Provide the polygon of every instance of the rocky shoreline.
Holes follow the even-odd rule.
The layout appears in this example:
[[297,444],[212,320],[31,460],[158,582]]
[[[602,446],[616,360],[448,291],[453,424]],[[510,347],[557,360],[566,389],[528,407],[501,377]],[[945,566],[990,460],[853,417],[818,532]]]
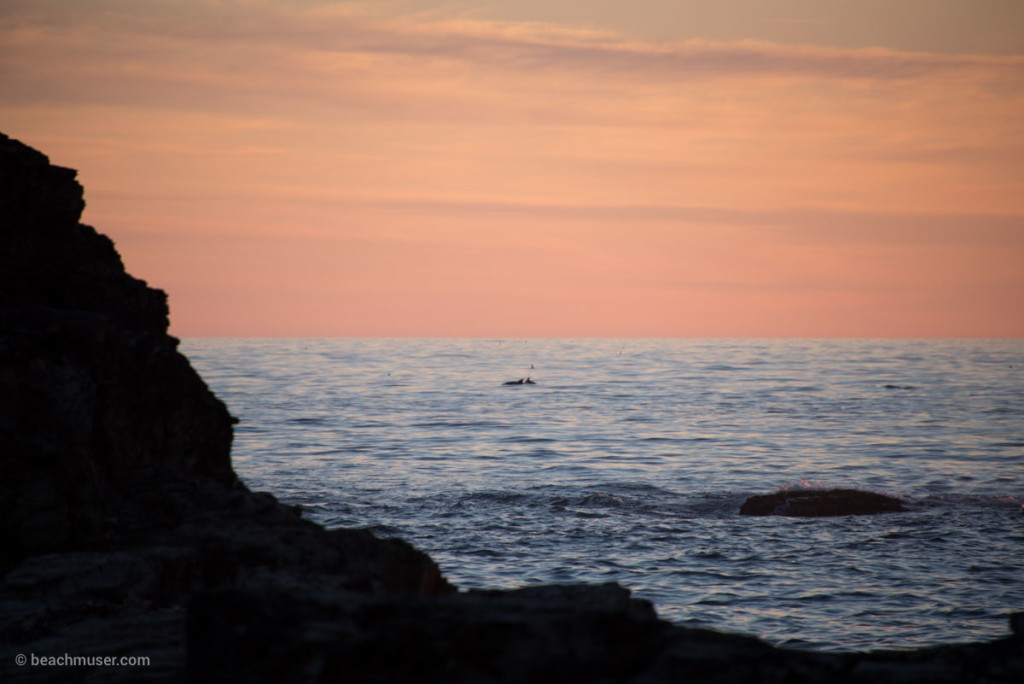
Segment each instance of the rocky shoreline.
[[[840,681],[861,682],[1018,682],[1024,669],[1024,618],[1016,615],[1011,636],[994,641],[909,651],[836,654],[779,649],[753,638],[675,626],[658,619],[653,607],[616,585],[534,587],[515,591],[456,592],[429,557],[400,540],[378,538],[366,530],[324,530],[268,494],[248,491],[231,468],[232,417],[183,357],[167,331],[167,296],[126,273],[111,240],[79,222],[85,199],[74,170],[53,166],[43,154],[0,134],[0,456],[2,460],[0,536],[0,681],[505,682]],[[54,658],[68,655],[147,658],[145,665],[72,667],[18,662],[18,657]]]

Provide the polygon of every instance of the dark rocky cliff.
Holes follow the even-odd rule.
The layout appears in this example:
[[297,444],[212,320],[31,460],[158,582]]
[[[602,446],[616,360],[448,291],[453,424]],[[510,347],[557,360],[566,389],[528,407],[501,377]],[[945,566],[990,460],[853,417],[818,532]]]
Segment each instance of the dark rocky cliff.
[[[1016,635],[989,643],[899,653],[817,654],[773,648],[756,639],[678,627],[658,620],[652,607],[616,585],[540,587],[510,592],[454,593],[431,559],[400,540],[382,540],[363,530],[325,531],[267,494],[248,491],[231,469],[232,417],[188,364],[167,332],[167,297],[126,273],[110,240],[78,222],[85,202],[75,171],[50,165],[46,156],[0,134],[0,507],[0,681],[493,682],[672,682],[788,681],[1017,682],[1024,668],[1024,621],[1015,617]],[[69,667],[22,664],[18,657],[65,657],[148,657],[147,665]]]
[[167,335],[167,295],[126,274],[112,241],[78,222],[85,202],[74,170],[52,166],[44,155],[4,136],[0,141],[0,255],[0,446],[4,453],[4,476],[0,484],[0,501],[6,514],[0,518],[0,534],[8,563],[30,553],[81,547],[141,526],[169,524],[196,507],[210,506],[237,484],[230,462],[231,416],[176,350],[177,341]]
[[145,670],[92,672],[98,682],[120,675],[127,680],[184,671],[184,608],[189,597],[201,590],[318,584],[330,589],[376,592],[444,593],[452,590],[429,558],[399,540],[379,540],[367,531],[325,531],[266,494],[252,493],[239,481],[231,467],[232,416],[177,350],[178,341],[168,334],[167,295],[128,275],[111,241],[79,221],[85,203],[75,170],[53,166],[43,154],[0,134],[0,511],[0,644],[4,644],[0,673],[32,681],[61,672],[13,667],[13,653],[96,655],[150,655],[156,663]]

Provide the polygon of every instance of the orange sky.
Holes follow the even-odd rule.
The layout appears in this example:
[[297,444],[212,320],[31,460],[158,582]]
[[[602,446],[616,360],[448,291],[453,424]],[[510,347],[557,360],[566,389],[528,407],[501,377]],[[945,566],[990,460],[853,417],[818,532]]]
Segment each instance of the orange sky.
[[1024,337],[1024,4],[999,0],[801,0],[713,2],[706,0],[427,2],[36,0],[9,0],[0,11],[0,130],[79,170],[88,205],[84,220],[114,238],[129,271],[170,293],[172,332],[181,336],[557,336]]

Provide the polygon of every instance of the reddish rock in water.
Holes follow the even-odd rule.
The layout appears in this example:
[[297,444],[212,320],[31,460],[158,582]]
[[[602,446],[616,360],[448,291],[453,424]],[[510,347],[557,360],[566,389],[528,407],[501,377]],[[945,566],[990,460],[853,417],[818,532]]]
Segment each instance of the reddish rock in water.
[[757,516],[776,515],[798,517],[821,517],[855,515],[864,515],[906,511],[899,499],[876,493],[851,489],[833,489],[831,490],[789,490],[766,495],[758,495],[748,498],[741,507],[739,514]]

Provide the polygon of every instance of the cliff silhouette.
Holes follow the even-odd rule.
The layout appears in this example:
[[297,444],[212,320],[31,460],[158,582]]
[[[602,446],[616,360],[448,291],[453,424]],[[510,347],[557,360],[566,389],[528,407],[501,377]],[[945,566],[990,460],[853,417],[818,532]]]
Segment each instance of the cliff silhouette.
[[[213,395],[168,334],[167,296],[126,272],[111,240],[79,222],[85,201],[74,170],[51,165],[45,155],[0,133],[0,591],[0,677],[1,681],[394,682],[676,682],[788,681],[1017,682],[1024,671],[1024,619],[1012,617],[1013,635],[995,641],[901,652],[825,654],[775,648],[753,638],[674,626],[657,618],[654,608],[617,585],[564,585],[505,591],[456,592],[430,558],[402,540],[377,538],[367,530],[325,530],[266,493],[250,492],[231,468],[232,417],[223,403]],[[19,660],[25,655],[147,657],[146,665],[50,667]]]

